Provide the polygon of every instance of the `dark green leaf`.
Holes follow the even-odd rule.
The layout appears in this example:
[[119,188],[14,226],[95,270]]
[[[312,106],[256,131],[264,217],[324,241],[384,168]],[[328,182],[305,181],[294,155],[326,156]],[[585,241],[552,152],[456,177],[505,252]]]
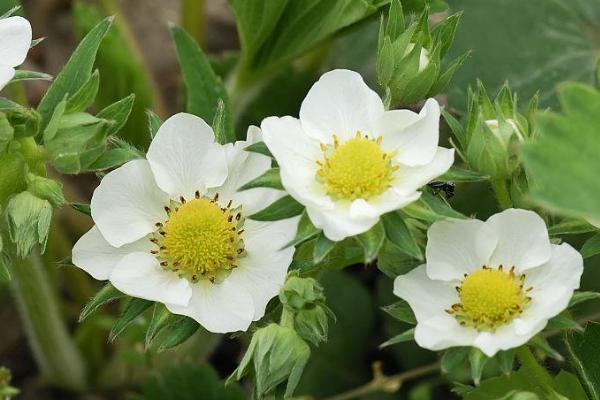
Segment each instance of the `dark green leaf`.
[[318,264],[325,259],[328,253],[332,251],[336,244],[336,242],[330,240],[321,232],[317,238],[313,250],[313,260],[314,264]]
[[189,339],[199,329],[200,325],[194,320],[190,318],[181,316],[177,316],[165,327],[161,331],[154,339],[152,343],[153,347],[158,349],[158,351],[163,351],[175,347]]
[[305,207],[299,203],[290,196],[288,195],[276,201],[262,210],[248,217],[248,218],[260,221],[274,221],[288,218],[296,216],[302,213]]
[[551,236],[554,236],[570,234],[578,234],[592,232],[598,229],[596,228],[585,221],[580,219],[573,219],[567,218],[556,224],[550,227],[549,227],[548,231]]
[[117,167],[131,160],[138,159],[140,158],[139,154],[135,152],[128,149],[118,148],[108,150],[104,153],[85,170],[90,171],[101,171]]
[[443,355],[441,361],[441,369],[442,373],[447,374],[452,372],[459,367],[466,361],[469,354],[469,347],[454,347],[446,350]]
[[401,215],[397,212],[391,212],[383,215],[382,219],[387,239],[405,253],[413,257],[421,260],[423,257],[422,251],[417,242],[404,221]]
[[10,281],[11,280],[11,276],[6,261],[7,261],[4,256],[0,254],[0,283],[5,283]]
[[112,135],[118,132],[126,123],[131,113],[135,100],[135,94],[130,94],[130,95],[110,105],[98,112],[97,117],[115,122],[110,127],[108,131],[108,135]]
[[153,304],[153,302],[144,299],[136,298],[131,298],[128,302],[121,316],[117,320],[114,324],[109,334],[109,341],[111,342],[115,340],[129,325]]
[[500,367],[500,368],[505,375],[508,375],[512,373],[514,368],[514,364],[516,353],[516,349],[511,349],[509,350],[501,351],[497,353],[496,358]]
[[69,205],[75,210],[79,212],[88,216],[91,216],[91,211],[90,206],[89,204],[79,203],[70,203]]
[[572,332],[567,334],[565,338],[566,347],[573,365],[577,371],[579,377],[591,399],[596,400],[600,400],[600,364],[598,361],[598,355],[600,352],[600,323],[590,322],[583,333]]
[[580,252],[583,258],[588,258],[600,254],[600,233],[593,236],[586,241],[582,247]]
[[27,80],[45,80],[50,81],[54,78],[52,76],[41,72],[28,71],[22,70],[16,70],[14,76],[11,81],[12,82],[22,81]]
[[373,261],[377,256],[382,245],[385,239],[385,230],[382,223],[378,222],[377,224],[368,231],[364,233],[360,234],[356,236],[357,241],[359,242],[363,249],[364,255],[364,259],[365,263],[369,263]]
[[437,180],[446,182],[447,181],[455,183],[462,182],[479,182],[488,180],[489,176],[474,171],[463,169],[456,167],[451,167],[444,175],[440,176]]
[[414,340],[414,328],[406,331],[394,337],[383,343],[379,346],[380,349],[383,348],[396,344]]
[[483,372],[483,370],[488,360],[489,360],[487,356],[477,348],[472,348],[468,355],[469,362],[471,369],[471,377],[475,385],[479,385]]
[[240,187],[237,191],[241,191],[259,187],[263,187],[277,189],[282,190],[284,189],[281,183],[280,173],[279,168],[271,168],[263,174],[249,182]]
[[600,293],[587,291],[582,291],[584,292],[575,292],[569,303],[569,307],[591,300],[600,299]]
[[153,310],[153,314],[146,332],[145,342],[145,346],[148,350],[152,344],[153,340],[159,332],[169,324],[179,317],[172,314],[169,311],[164,305],[160,303],[155,303]]
[[394,318],[401,321],[414,325],[417,323],[414,313],[408,303],[403,300],[401,300],[389,306],[382,307],[383,310]]
[[214,72],[207,57],[192,37],[180,27],[173,25],[170,28],[186,89],[186,111],[200,117],[210,123],[215,119],[219,101],[223,101],[224,107],[222,116],[224,129],[222,137],[217,137],[220,143],[235,142],[235,134],[233,130],[233,120],[228,95],[222,82]]
[[89,32],[79,45],[65,66],[54,81],[39,104],[38,109],[42,117],[42,129],[45,127],[53,113],[55,108],[63,99],[66,95],[76,93],[83,84],[89,80],[99,46],[111,25],[113,18],[111,17],[105,19]]
[[68,97],[65,112],[68,113],[72,113],[85,111],[94,101],[98,92],[100,80],[98,69],[91,76],[86,83],[81,86],[78,91],[71,96]]
[[105,304],[126,296],[111,285],[113,284],[107,283],[83,308],[79,317],[79,322],[81,322],[94,312],[100,307]]
[[273,157],[269,150],[264,142],[256,142],[246,147],[244,150],[251,152],[253,152],[265,155],[269,157]]
[[297,246],[314,237],[321,231],[313,225],[306,211],[304,211],[299,221],[295,238],[283,247],[286,248],[292,246]]

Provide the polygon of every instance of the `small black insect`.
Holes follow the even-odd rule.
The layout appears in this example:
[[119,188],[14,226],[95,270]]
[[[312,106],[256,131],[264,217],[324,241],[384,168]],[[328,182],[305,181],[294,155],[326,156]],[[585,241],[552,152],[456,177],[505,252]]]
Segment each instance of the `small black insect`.
[[432,188],[434,194],[436,195],[440,193],[441,192],[443,192],[446,198],[447,199],[448,199],[454,196],[455,192],[455,185],[453,182],[449,182],[433,181],[428,184],[429,187]]

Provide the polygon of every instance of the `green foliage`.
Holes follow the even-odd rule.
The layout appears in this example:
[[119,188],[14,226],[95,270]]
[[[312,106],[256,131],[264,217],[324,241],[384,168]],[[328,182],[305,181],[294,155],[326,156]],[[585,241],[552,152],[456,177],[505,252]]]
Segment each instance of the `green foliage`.
[[249,216],[249,218],[259,221],[273,221],[293,217],[299,215],[304,211],[304,207],[289,195],[286,195],[265,208]]
[[245,398],[241,389],[236,384],[231,384],[225,385],[219,378],[217,374],[210,366],[187,363],[187,364],[175,366],[156,376],[151,377],[143,384],[143,395],[136,397],[136,400],[192,400],[200,398],[204,400],[242,400]]
[[268,170],[263,174],[249,182],[240,187],[238,190],[241,191],[259,187],[263,187],[277,189],[282,190],[284,189],[282,185],[279,170],[279,168],[273,168]]
[[[600,142],[597,128],[600,124],[600,115],[597,111],[600,107],[600,93],[591,87],[580,84],[565,84],[558,93],[563,110],[562,114],[550,113],[539,114],[536,120],[540,131],[540,140],[524,146],[521,154],[524,164],[533,181],[532,196],[539,204],[561,213],[579,217],[600,219],[600,183],[596,172],[600,170],[600,162],[597,156],[600,152]],[[555,160],[562,160],[558,164]]]
[[233,119],[228,95],[221,80],[214,72],[206,55],[192,37],[180,27],[172,25],[170,29],[182,73],[186,91],[186,111],[210,122],[215,119],[219,102],[223,102],[222,120],[223,128],[221,135],[217,135],[217,141],[224,143],[235,141],[236,136],[233,130]]
[[506,81],[524,98],[529,98],[539,91],[541,106],[556,106],[555,86],[562,81],[581,81],[591,83],[595,80],[597,53],[597,36],[600,29],[600,6],[596,0],[579,0],[571,2],[538,0],[506,0],[492,4],[477,0],[457,0],[452,2],[452,8],[464,11],[464,17],[457,31],[455,42],[450,54],[456,56],[472,49],[472,56],[457,73],[448,91],[450,104],[456,108],[463,109],[467,93],[467,86],[479,78],[491,92],[497,92]]
[[[145,113],[146,109],[159,105],[152,88],[153,83],[152,78],[142,63],[139,51],[127,38],[128,33],[123,31],[123,26],[117,21],[115,25],[107,34],[99,49],[95,65],[99,70],[102,82],[95,101],[98,108],[104,108],[133,93],[135,97],[135,103],[132,98],[131,117],[114,130],[119,131],[121,137],[137,146],[144,148],[149,144],[150,138],[140,127],[144,125],[146,118]],[[76,1],[73,7],[72,15],[77,34],[81,37],[92,29],[103,17],[103,13],[100,8],[92,4]]]
[[600,399],[600,365],[598,362],[597,355],[600,350],[600,323],[593,322],[588,324],[585,330],[582,334],[578,333],[571,333],[566,336],[565,343],[571,360],[588,394],[590,399],[595,400]]
[[37,197],[26,191],[18,194],[10,199],[7,204],[6,211],[8,226],[8,230],[11,239],[16,245],[18,256],[23,257],[27,256],[30,252],[34,245],[38,244],[42,253],[45,249],[52,216],[52,206],[49,201]]
[[100,307],[110,302],[121,298],[126,296],[111,285],[113,284],[107,283],[85,306],[82,310],[79,317],[79,322],[84,321],[87,317],[93,313]]
[[273,68],[284,63],[314,47],[341,29],[349,26],[371,15],[388,1],[376,0],[341,0],[323,1],[313,0],[302,2],[287,0],[254,1],[230,0],[229,2],[235,14],[242,48],[242,65],[245,71],[254,72]]

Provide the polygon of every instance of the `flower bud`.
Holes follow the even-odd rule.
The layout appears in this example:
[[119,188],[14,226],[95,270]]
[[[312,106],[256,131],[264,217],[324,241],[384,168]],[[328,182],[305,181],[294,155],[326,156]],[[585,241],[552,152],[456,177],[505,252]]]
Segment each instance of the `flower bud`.
[[41,123],[41,117],[38,112],[32,109],[20,108],[13,111],[8,114],[8,119],[14,130],[14,137],[17,138],[33,137],[37,134]]
[[3,208],[6,202],[14,193],[18,193],[26,188],[26,184],[25,177],[27,169],[26,163],[21,153],[17,151],[9,151],[5,153],[0,153],[0,208]]
[[436,26],[430,31],[428,23],[429,12],[426,7],[419,19],[405,27],[404,15],[400,1],[395,0],[391,3],[387,22],[384,27],[383,20],[380,29],[376,66],[379,84],[389,92],[390,100],[392,104],[410,105],[426,98],[434,96],[444,89],[454,73],[466,58],[466,54],[459,56],[442,69],[442,60],[452,43],[460,15],[456,14],[451,16]]
[[28,174],[27,179],[28,183],[27,190],[31,193],[40,198],[49,201],[53,207],[57,207],[65,203],[65,200],[62,188],[62,184],[54,180],[47,178],[31,174]]
[[14,136],[14,130],[10,124],[5,114],[0,113],[0,153],[3,153],[7,148],[9,144],[12,140]]
[[17,253],[20,257],[24,257],[28,255],[35,244],[39,243],[41,252],[44,252],[51,220],[52,214],[52,207],[49,201],[37,197],[29,192],[25,191],[18,194],[10,199],[6,208],[6,212],[8,221],[8,229],[11,239],[16,245],[17,249]]
[[310,349],[307,343],[291,328],[281,326],[277,324],[271,324],[256,331],[253,336],[249,347],[240,364],[229,379],[239,380],[253,370],[255,381],[255,389],[259,399],[267,395],[274,395],[278,398],[282,397],[287,398],[291,397],[299,381],[310,355]]
[[328,317],[334,318],[333,312],[326,306],[323,289],[315,279],[311,278],[301,278],[296,275],[290,275],[281,290],[279,296],[281,302],[284,308],[283,312],[289,314],[293,322],[293,326],[296,331],[303,339],[307,340],[316,345],[327,340],[328,332]]

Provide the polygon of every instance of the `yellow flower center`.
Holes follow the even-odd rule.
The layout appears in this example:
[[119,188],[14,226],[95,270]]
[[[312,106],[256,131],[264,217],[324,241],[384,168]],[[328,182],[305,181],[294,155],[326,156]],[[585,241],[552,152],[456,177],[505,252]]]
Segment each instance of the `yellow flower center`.
[[356,136],[340,145],[338,138],[334,135],[333,152],[331,146],[321,145],[324,155],[324,161],[317,161],[320,167],[317,173],[317,178],[326,186],[328,196],[351,201],[359,198],[369,199],[383,193],[391,184],[394,173],[398,168],[392,164],[393,154],[386,153],[380,148],[381,137],[371,141],[367,136],[363,137],[358,131]]
[[241,238],[243,221],[240,213],[235,210],[230,209],[230,203],[227,207],[221,208],[215,199],[197,198],[187,202],[182,198],[180,203],[176,203],[167,208],[169,218],[165,225],[157,224],[158,230],[151,239],[160,249],[152,251],[157,256],[163,268],[177,272],[192,282],[196,282],[202,279],[208,279],[212,282],[221,281],[229,274],[231,269],[236,267],[235,262],[244,252],[244,245]]
[[486,267],[476,270],[465,276],[461,286],[456,288],[459,293],[460,303],[454,304],[448,312],[454,315],[461,324],[472,327],[480,331],[494,331],[499,327],[509,323],[523,312],[532,299],[526,295],[533,287],[524,289],[525,274],[515,277],[514,267],[506,273],[501,265],[497,270]]

